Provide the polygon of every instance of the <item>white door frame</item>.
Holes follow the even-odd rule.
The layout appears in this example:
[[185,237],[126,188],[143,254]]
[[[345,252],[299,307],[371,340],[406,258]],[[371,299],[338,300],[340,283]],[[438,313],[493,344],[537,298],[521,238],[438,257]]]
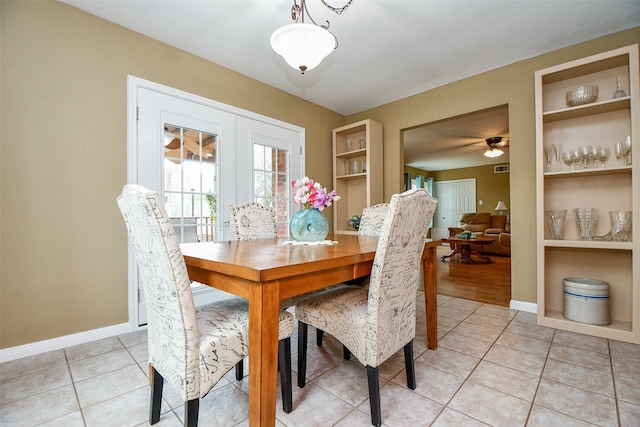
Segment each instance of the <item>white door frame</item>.
[[[137,114],[138,101],[137,97],[138,89],[143,88],[192,102],[200,103],[209,107],[260,122],[296,132],[300,135],[300,165],[301,177],[305,172],[304,168],[305,160],[305,129],[301,127],[209,99],[183,91],[133,76],[129,75],[127,81],[127,183],[138,183],[138,167],[137,149],[138,137]],[[138,277],[132,249],[128,246],[128,308],[129,324],[132,330],[139,329],[138,318]],[[290,211],[293,212],[293,204]]]

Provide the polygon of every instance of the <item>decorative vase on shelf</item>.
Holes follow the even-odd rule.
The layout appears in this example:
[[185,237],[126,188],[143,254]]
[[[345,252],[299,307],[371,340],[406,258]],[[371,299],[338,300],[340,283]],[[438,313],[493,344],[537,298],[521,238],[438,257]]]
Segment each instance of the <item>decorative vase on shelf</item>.
[[562,229],[566,218],[567,210],[546,210],[545,212],[548,226],[551,234],[551,239],[556,240],[562,240]]
[[306,242],[323,241],[328,234],[329,228],[327,220],[323,214],[318,209],[313,208],[309,209],[303,209],[294,214],[290,221],[290,234],[294,241],[299,241]]

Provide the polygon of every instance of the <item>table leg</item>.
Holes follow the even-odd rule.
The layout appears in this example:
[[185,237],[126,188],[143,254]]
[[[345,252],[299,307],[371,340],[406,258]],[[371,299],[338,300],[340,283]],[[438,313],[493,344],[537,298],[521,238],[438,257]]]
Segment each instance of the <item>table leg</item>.
[[278,345],[279,315],[279,289],[277,283],[256,283],[251,285],[249,303],[249,423],[250,427],[264,426],[271,427],[275,426],[276,409],[277,367]]
[[436,252],[436,246],[430,246],[425,249],[427,255],[423,260],[423,274],[425,302],[426,316],[427,342],[428,348],[432,350],[437,350],[437,279]]

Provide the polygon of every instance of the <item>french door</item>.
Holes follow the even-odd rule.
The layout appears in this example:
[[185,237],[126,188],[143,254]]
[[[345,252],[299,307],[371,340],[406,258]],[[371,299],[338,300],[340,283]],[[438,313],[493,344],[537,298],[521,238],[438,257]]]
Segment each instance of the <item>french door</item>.
[[442,181],[434,183],[435,196],[438,200],[438,204],[434,218],[434,229],[432,235],[434,239],[441,239],[449,236],[448,228],[458,226],[458,221],[462,213],[475,212],[476,200],[476,183],[475,179],[466,179],[462,180]]
[[[227,241],[230,237],[228,206],[254,201],[276,209],[280,235],[285,235],[293,206],[289,182],[302,174],[304,133],[303,129],[227,106],[193,95],[130,77],[130,97],[135,97],[136,130],[133,147],[129,146],[129,182],[140,184],[157,191],[161,196],[181,242]],[[134,291],[132,296],[136,301],[132,315],[140,326],[146,323],[143,286],[138,280],[134,261],[130,258],[130,286]],[[223,292],[194,282],[192,288],[195,304],[201,305],[226,296]]]

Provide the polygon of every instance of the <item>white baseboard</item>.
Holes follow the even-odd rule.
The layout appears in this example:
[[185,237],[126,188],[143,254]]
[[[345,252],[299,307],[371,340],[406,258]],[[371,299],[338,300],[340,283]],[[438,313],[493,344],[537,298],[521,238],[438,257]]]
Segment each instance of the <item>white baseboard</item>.
[[512,309],[533,313],[537,313],[537,304],[535,303],[526,302],[522,301],[511,300],[510,303],[510,308]]
[[0,362],[5,362],[29,356],[31,356],[67,347],[131,332],[133,331],[131,324],[127,323],[116,325],[69,335],[32,343],[3,349],[0,349]]

